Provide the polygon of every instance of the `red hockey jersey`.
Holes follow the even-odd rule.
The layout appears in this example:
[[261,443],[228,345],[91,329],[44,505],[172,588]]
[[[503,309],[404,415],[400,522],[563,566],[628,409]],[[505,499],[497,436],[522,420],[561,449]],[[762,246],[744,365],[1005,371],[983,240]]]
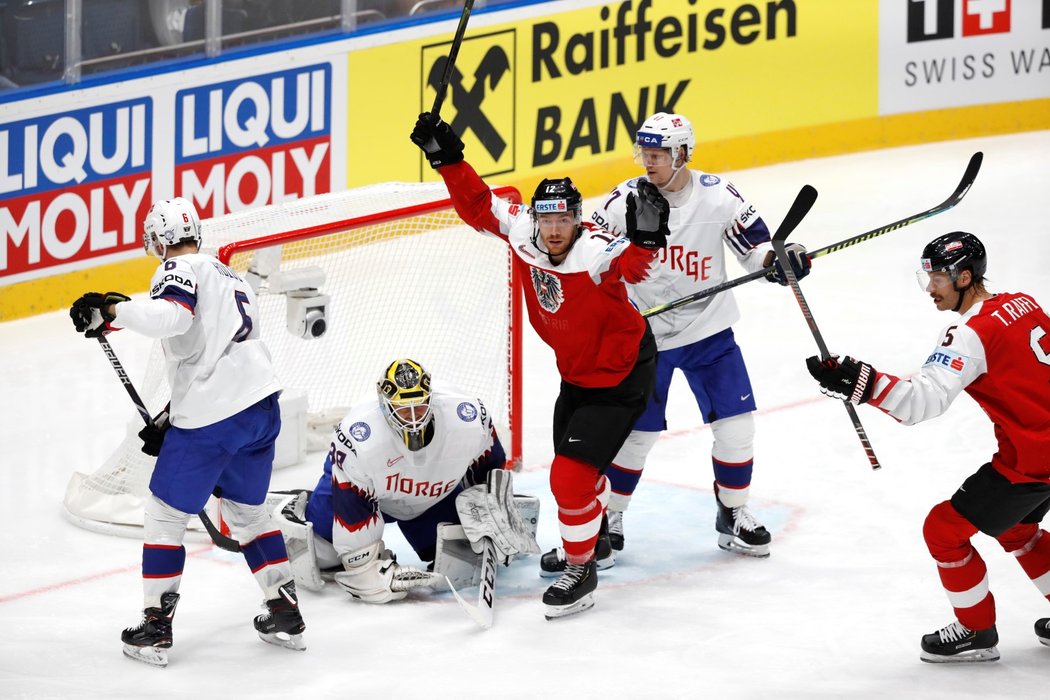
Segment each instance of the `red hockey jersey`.
[[552,264],[546,254],[532,243],[534,221],[527,206],[509,203],[495,196],[468,163],[463,162],[438,169],[449,190],[454,207],[461,218],[479,231],[497,236],[510,244],[521,281],[530,322],[542,340],[554,350],[561,379],[573,385],[591,388],[611,387],[620,383],[634,367],[647,323],[629,301],[619,268],[619,257],[630,244],[626,238],[617,237],[600,228],[587,224],[583,234],[560,264]]
[[1017,293],[1001,293],[975,305],[956,322],[942,331],[939,344],[916,376],[907,381],[879,372],[870,403],[908,425],[941,415],[963,389],[974,398],[992,420],[999,449],[992,459],[992,466],[1012,482],[1035,481],[1050,482],[1050,318],[1029,295]]

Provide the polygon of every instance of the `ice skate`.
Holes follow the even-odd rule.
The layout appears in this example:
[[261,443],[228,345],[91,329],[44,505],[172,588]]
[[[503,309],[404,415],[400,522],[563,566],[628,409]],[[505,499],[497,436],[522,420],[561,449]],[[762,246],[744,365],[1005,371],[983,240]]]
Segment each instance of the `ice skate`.
[[771,541],[771,535],[763,525],[757,521],[746,505],[731,507],[725,506],[718,496],[718,487],[716,483],[715,490],[718,511],[715,526],[719,534],[718,545],[723,550],[758,558],[769,557],[769,545]]
[[278,598],[266,601],[267,612],[255,618],[254,625],[261,639],[269,643],[287,648],[301,651],[306,649],[302,636],[305,626],[299,610],[295,584],[291,581],[278,588]]
[[161,595],[161,608],[152,607],[144,608],[142,620],[137,626],[125,629],[121,634],[124,655],[135,660],[159,667],[166,667],[168,663],[167,650],[173,645],[172,620],[180,596],[172,591]]
[[608,533],[611,547],[614,552],[619,552],[623,550],[625,542],[623,524],[623,511],[608,510],[607,514],[608,520]]
[[[596,565],[598,570],[610,569],[615,563],[615,557],[610,540],[608,520],[604,515],[595,547]],[[542,555],[540,563],[541,568],[540,576],[546,578],[554,578],[559,576],[566,570],[566,561],[564,548],[558,547]]]
[[923,636],[921,642],[922,651],[920,657],[922,661],[933,663],[955,663],[996,661],[1001,657],[997,648],[998,636],[995,626],[979,631],[971,630],[960,623],[956,621],[937,631]]
[[597,583],[596,561],[592,559],[584,564],[566,564],[562,576],[546,590],[542,599],[546,609],[545,616],[548,621],[585,611],[594,606]]
[[1041,644],[1048,646],[1050,646],[1050,618],[1040,618],[1035,624],[1035,632]]

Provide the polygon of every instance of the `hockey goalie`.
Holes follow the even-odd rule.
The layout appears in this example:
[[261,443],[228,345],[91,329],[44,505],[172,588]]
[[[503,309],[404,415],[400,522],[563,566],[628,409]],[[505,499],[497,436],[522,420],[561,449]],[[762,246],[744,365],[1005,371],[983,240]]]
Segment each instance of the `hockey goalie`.
[[[512,495],[512,473],[504,469],[505,454],[483,402],[454,391],[431,388],[431,374],[413,359],[397,359],[386,368],[377,385],[377,398],[352,407],[335,431],[323,473],[313,491],[275,492],[270,499],[285,539],[297,585],[319,591],[326,579],[333,580],[356,600],[377,604],[403,599],[411,589],[449,581],[456,587],[478,584],[485,537],[491,541],[502,564],[516,555],[538,554],[535,532],[540,502],[534,497]],[[421,561],[429,563],[426,570],[400,565],[382,540],[386,523],[395,523]]]

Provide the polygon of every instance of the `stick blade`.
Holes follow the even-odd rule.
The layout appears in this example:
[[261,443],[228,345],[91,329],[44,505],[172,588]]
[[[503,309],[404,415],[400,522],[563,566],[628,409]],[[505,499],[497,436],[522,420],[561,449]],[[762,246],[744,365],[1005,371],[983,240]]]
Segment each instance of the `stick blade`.
[[983,152],[978,151],[973,154],[955,191],[948,201],[958,201],[966,194],[974,182],[980,170],[983,160]]
[[818,193],[816,189],[807,184],[802,187],[777,230],[771,239],[775,242],[783,242],[801,222],[808,213],[817,199]]

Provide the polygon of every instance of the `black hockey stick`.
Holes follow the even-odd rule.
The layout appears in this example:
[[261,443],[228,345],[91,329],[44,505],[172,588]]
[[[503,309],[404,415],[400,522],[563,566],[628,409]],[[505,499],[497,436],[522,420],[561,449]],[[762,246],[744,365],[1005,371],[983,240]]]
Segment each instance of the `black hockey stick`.
[[439,84],[436,89],[436,96],[431,111],[433,115],[438,115],[442,106],[463,39],[474,2],[474,0],[465,0],[462,12],[444,68],[443,75]]
[[[772,245],[778,261],[785,274],[790,288],[798,303],[820,352],[821,359],[824,360],[831,356],[825,343],[811,311],[801,291],[798,281],[787,254],[785,241],[791,230],[785,231],[778,230],[772,240]],[[871,465],[873,470],[879,470],[881,466],[875,454],[869,439],[852,403],[847,400],[844,404]],[[807,185],[812,192],[812,198],[816,199],[816,190]]]
[[[957,205],[967,193],[979,172],[983,158],[983,152],[977,152],[972,155],[961,180],[953,193],[941,203],[924,211],[813,251],[807,254],[812,259],[826,255],[874,238],[945,212]],[[763,277],[767,274],[768,269],[763,269],[734,279],[667,303],[650,308],[641,314],[646,317],[656,315],[702,299]]]
[[[103,351],[146,425],[153,425],[153,420],[145,406],[143,401],[132,383],[119,359],[106,338],[100,335],[97,339]],[[203,509],[198,515],[202,524],[216,546],[226,551],[237,552],[241,551],[239,543],[235,540],[224,535],[214,524]]]

